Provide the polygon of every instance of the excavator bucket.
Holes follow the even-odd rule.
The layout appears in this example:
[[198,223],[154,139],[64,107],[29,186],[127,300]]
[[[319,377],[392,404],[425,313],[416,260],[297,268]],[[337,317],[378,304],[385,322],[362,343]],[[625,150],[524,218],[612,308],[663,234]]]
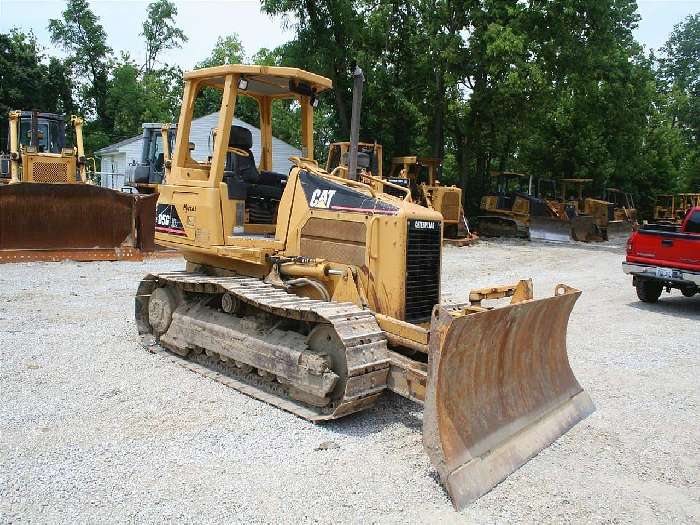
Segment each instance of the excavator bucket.
[[446,487],[456,509],[460,510],[487,492],[538,453],[594,411],[594,405],[577,381],[569,364],[566,348],[567,321],[581,291],[559,284],[553,297],[537,300],[529,299],[500,308],[467,313],[478,309],[458,311],[439,306],[434,310],[430,336],[430,349],[423,429],[424,446]]
[[141,260],[144,252],[154,251],[155,207],[158,195],[132,195],[105,188],[84,184],[61,184],[19,183],[0,186],[0,262],[17,262],[33,260]]

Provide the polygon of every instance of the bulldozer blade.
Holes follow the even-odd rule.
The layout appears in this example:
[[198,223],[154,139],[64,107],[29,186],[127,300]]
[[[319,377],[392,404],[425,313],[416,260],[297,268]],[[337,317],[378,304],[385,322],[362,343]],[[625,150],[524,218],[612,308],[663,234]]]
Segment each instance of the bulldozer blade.
[[428,376],[423,425],[424,447],[448,492],[456,509],[460,510],[490,490],[534,456],[595,410],[592,401],[576,380],[569,363],[566,348],[567,320],[581,291],[558,284],[553,297],[537,300],[527,300],[500,308],[473,313],[456,312],[438,305],[434,311],[430,335]]
[[589,242],[592,241],[600,241],[604,240],[602,234],[595,221],[594,217],[587,215],[580,215],[571,219],[571,234],[573,239],[577,241]]
[[627,221],[609,221],[607,228],[607,235],[608,239],[624,238],[628,238],[631,234],[633,230],[633,226],[631,222]]
[[142,196],[131,195],[105,188],[84,184],[57,184],[19,183],[0,186],[0,261],[11,262],[34,260],[56,260],[60,259],[95,260],[142,259],[141,252],[154,250],[154,228],[156,195]]
[[531,217],[529,227],[529,236],[530,240],[539,240],[553,242],[569,242],[572,238],[572,224],[568,221],[550,217]]

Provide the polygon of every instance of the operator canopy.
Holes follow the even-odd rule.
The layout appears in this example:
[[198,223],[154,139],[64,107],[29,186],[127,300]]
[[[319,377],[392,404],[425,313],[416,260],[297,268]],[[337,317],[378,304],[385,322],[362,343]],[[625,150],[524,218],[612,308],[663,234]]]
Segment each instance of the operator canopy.
[[266,96],[274,98],[293,98],[299,95],[313,97],[317,94],[328,89],[332,88],[332,80],[297,68],[251,65],[225,65],[216,67],[205,68],[185,73],[184,80],[202,80],[204,85],[223,89],[226,75],[240,75],[238,89],[248,95],[261,97]]

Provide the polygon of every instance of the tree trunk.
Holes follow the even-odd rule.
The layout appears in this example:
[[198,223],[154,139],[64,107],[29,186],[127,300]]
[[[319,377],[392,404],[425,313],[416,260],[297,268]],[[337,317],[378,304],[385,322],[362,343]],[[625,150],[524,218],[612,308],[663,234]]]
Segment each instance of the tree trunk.
[[[442,159],[444,156],[444,110],[445,88],[442,67],[436,67],[435,76],[435,93],[436,91],[435,101],[433,127],[433,156]],[[437,175],[441,176],[441,172]]]

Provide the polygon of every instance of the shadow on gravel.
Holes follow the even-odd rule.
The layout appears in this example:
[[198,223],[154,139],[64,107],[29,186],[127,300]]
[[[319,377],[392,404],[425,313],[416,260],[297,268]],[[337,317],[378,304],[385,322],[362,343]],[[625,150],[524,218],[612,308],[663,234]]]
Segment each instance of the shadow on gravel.
[[571,241],[573,242],[557,242],[535,241],[531,241],[532,246],[542,247],[547,246],[547,247],[590,252],[604,252],[624,255],[626,247],[626,239],[621,241],[593,242],[588,243]]
[[638,310],[656,313],[673,317],[683,317],[690,320],[696,320],[700,319],[700,294],[690,298],[679,296],[664,296],[663,294],[658,303],[645,303],[640,301],[628,303],[629,306]]
[[[627,237],[603,242],[589,242],[589,243],[573,241],[565,242],[552,242],[540,240],[531,241],[518,239],[506,238],[486,238],[483,245],[487,246],[490,244],[504,246],[510,246],[525,247],[530,246],[534,248],[540,248],[545,247],[554,249],[575,250],[590,252],[602,252],[615,253],[624,255],[626,246]],[[473,248],[470,246],[455,249],[469,248]],[[479,247],[478,242],[473,246]]]
[[331,431],[348,436],[357,437],[362,437],[379,433],[386,427],[394,425],[401,425],[418,434],[422,433],[422,416],[423,410],[422,406],[395,394],[387,391],[380,398],[375,406],[368,410],[346,416],[339,419],[321,423],[323,427]]

